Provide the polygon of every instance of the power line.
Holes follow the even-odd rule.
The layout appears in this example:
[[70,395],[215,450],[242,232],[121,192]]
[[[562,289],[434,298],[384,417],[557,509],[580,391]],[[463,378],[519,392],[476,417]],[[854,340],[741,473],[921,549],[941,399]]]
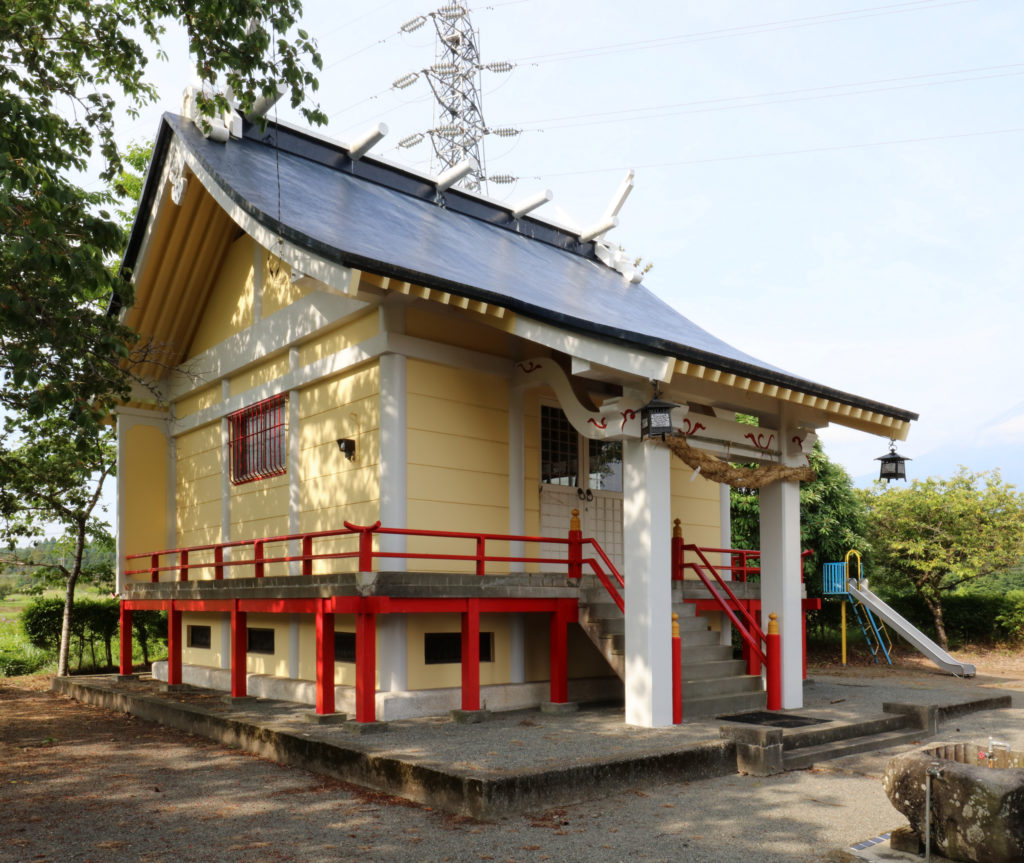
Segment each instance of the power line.
[[[867,94],[1017,76],[1024,73],[1024,63],[1015,63],[890,78],[781,91],[772,91],[742,96],[722,97],[661,105],[532,120],[517,121],[519,127],[544,126],[548,129],[557,129],[626,121],[656,119],[687,114],[711,112]],[[942,80],[921,80],[927,78],[942,78]],[[989,71],[996,74],[975,74]],[[822,92],[844,90],[847,92]],[[948,77],[957,75],[970,77]]]
[[[1009,134],[1018,134],[1024,132],[1024,126],[1002,129],[879,141],[757,153],[672,161],[634,165],[634,169],[654,169],[725,162],[731,162],[788,156],[873,148],[906,144],[922,143]],[[605,168],[541,174],[532,176],[532,179],[540,181],[553,178],[610,173],[621,173],[625,168],[619,167]]]
[[633,51],[669,47],[683,43],[697,42],[757,34],[881,16],[931,10],[937,8],[979,2],[979,0],[911,0],[907,2],[855,9],[815,16],[808,16],[754,24],[630,42],[615,43],[587,48],[522,57],[515,61],[520,64],[550,62],[559,62]]

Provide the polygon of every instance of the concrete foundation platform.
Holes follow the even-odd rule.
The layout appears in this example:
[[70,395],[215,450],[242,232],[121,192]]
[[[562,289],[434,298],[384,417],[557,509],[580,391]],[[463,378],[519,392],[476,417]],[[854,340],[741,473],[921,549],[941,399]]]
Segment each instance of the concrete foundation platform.
[[[307,704],[260,698],[225,703],[223,692],[190,686],[169,693],[148,675],[126,680],[113,675],[54,679],[53,690],[81,701],[154,721],[277,761],[476,819],[495,820],[514,812],[573,803],[660,780],[688,781],[737,773],[737,742],[719,737],[720,720],[713,718],[653,729],[626,726],[622,704],[580,705],[579,712],[549,714],[533,709],[492,712],[485,723],[465,724],[452,721],[447,714],[377,723],[337,722],[311,725]],[[836,722],[854,722],[859,713],[876,711],[881,704],[834,705],[835,693],[823,685],[815,695],[822,703],[807,710]],[[992,706],[935,692],[941,718],[945,709],[953,715]],[[373,733],[386,726],[387,734]]]

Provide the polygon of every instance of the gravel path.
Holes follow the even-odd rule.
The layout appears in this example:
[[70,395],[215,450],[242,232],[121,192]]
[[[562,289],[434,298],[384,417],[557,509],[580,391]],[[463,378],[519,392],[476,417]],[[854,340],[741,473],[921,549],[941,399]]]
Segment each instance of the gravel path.
[[[616,791],[604,799],[510,817],[497,823],[479,823],[355,788],[305,771],[287,768],[185,734],[38,691],[15,688],[0,679],[0,861],[14,863],[140,861],[244,863],[344,861],[578,861],[670,860],[774,863],[849,859],[837,850],[900,825],[902,819],[886,799],[879,779],[891,752],[847,757],[821,768],[762,779],[737,776],[694,782],[667,782]],[[929,691],[942,701],[949,680],[892,671],[884,681],[851,673],[819,680],[809,700],[872,699],[884,689],[903,693],[905,701],[923,701]],[[1013,693],[1015,708],[958,718],[942,728],[939,739],[986,741],[989,734],[1016,743],[1024,736],[1024,681],[991,682],[971,695]]]

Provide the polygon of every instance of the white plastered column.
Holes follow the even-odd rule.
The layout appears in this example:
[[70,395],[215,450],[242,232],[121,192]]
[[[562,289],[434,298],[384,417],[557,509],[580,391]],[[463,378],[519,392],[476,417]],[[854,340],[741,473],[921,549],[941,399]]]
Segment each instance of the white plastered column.
[[[795,709],[803,706],[802,658],[802,606],[799,481],[780,480],[761,488],[759,494],[760,516],[762,627],[766,632],[770,613],[778,615],[782,658],[782,709]],[[779,431],[781,442],[789,441],[796,432],[784,411],[780,416]],[[800,457],[783,455],[783,464],[796,467],[804,460]]]
[[[380,357],[380,520],[384,527],[407,528],[407,415],[406,356],[386,351]],[[377,618],[379,679],[381,691],[403,691],[407,690],[407,640],[406,615],[385,613]],[[385,303],[380,308],[380,328],[382,333],[404,334],[405,328],[404,305]],[[387,535],[380,537],[380,550],[391,552],[404,552],[406,548],[405,536]],[[391,571],[406,571],[405,558],[385,558],[378,566]]]
[[660,443],[626,439],[623,444],[624,492],[623,509],[625,556],[625,719],[628,724],[646,727],[669,726],[672,721],[671,631],[671,598],[670,451]]

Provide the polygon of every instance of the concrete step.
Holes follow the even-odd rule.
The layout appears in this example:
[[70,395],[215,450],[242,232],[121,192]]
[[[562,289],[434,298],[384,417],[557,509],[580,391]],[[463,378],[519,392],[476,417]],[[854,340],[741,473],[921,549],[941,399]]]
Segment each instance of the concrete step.
[[922,740],[926,734],[919,729],[890,731],[862,736],[789,750],[783,749],[782,759],[785,770],[793,770],[809,768],[815,764],[847,755],[875,751]]
[[714,678],[702,678],[690,680],[684,678],[682,682],[682,695],[684,704],[692,699],[739,693],[762,692],[762,681],[760,676],[748,675]]
[[720,645],[720,633],[706,629],[704,630],[698,630],[680,631],[680,637],[681,647],[684,655],[689,649],[699,646],[714,645]]
[[688,662],[684,656],[682,667],[682,679],[687,680],[741,676],[745,674],[745,661],[730,659],[725,660],[698,662]]
[[708,696],[688,699],[684,698],[683,707],[683,720],[702,717],[736,713],[752,710],[764,710],[766,705],[766,693],[760,691]]
[[[715,637],[709,643],[692,645],[684,644],[682,648],[682,660],[684,664],[728,660],[732,659],[732,647],[728,645],[720,645],[717,641],[717,633],[708,633]],[[611,641],[611,649],[613,653],[624,653],[625,634],[601,635],[601,639]]]
[[783,750],[790,751],[820,746],[840,741],[909,729],[912,724],[911,718],[903,714],[883,713],[861,719],[855,722],[831,722],[826,724],[807,726],[802,728],[786,729],[783,736]]

